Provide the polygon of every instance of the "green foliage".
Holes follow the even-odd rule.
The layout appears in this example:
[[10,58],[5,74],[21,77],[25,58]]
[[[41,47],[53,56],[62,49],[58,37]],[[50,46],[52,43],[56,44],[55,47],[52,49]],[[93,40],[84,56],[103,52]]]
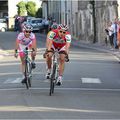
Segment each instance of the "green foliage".
[[16,5],[18,8],[18,15],[23,16],[25,15],[26,11],[26,3],[22,1],[20,2]]
[[42,8],[39,8],[36,13],[36,17],[41,18],[42,18]]
[[36,6],[35,2],[29,1],[28,3],[27,1],[26,7],[28,16],[30,16],[35,17],[36,13]]

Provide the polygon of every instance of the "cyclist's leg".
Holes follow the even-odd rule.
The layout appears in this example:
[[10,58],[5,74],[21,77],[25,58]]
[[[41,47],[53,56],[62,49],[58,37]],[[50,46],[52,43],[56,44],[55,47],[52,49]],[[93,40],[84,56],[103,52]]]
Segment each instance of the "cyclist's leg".
[[64,71],[65,59],[65,54],[64,53],[60,53],[59,64],[59,76],[62,76]]
[[57,85],[61,85],[62,83],[62,79],[64,71],[65,61],[66,54],[65,53],[64,46],[61,50],[60,48],[59,55],[59,75],[57,81]]
[[[31,55],[32,65],[33,70],[36,66],[36,65],[34,61],[35,61],[36,54],[37,53],[33,51],[32,53],[31,51]],[[29,49],[32,49],[34,47],[31,45],[30,44]]]
[[25,78],[25,60],[24,56],[25,58],[24,53],[20,53],[21,65],[21,69],[23,76],[22,84],[23,82],[24,84]]
[[[46,55],[46,59],[47,69],[46,78],[49,79],[50,78],[51,68],[52,62],[52,58],[53,52],[48,52]],[[52,48],[51,51],[54,51]]]

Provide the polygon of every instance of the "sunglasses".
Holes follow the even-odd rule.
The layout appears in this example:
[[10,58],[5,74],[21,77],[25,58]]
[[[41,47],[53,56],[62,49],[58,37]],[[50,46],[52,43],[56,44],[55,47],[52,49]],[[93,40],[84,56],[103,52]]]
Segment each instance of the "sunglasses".
[[31,31],[24,31],[27,33],[31,33]]
[[66,34],[66,32],[60,31],[58,32],[65,34]]

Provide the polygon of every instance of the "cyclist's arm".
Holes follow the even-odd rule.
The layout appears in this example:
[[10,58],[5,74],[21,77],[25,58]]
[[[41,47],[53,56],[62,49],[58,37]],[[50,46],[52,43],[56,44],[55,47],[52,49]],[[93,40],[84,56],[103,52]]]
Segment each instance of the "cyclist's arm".
[[69,50],[71,43],[71,35],[69,34],[67,35],[66,36],[66,44],[65,49],[67,53],[68,54],[69,54]]
[[46,40],[46,48],[48,48],[49,42],[50,41],[48,37],[49,37],[50,32],[48,32]]
[[47,40],[48,44],[47,42],[46,46],[49,52],[51,50],[53,41],[55,35],[56,34],[52,31],[51,30],[47,37]]
[[16,39],[15,46],[15,52],[18,50],[19,46],[19,41],[20,40]]

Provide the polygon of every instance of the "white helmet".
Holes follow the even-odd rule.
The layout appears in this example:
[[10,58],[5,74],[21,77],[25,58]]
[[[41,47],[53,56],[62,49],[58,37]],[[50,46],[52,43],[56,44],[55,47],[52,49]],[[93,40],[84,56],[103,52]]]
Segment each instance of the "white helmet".
[[64,24],[60,24],[59,27],[59,29],[64,29],[62,30],[68,31],[68,26]]
[[33,27],[28,23],[24,24],[23,30],[24,29],[26,31],[32,31],[33,29]]

